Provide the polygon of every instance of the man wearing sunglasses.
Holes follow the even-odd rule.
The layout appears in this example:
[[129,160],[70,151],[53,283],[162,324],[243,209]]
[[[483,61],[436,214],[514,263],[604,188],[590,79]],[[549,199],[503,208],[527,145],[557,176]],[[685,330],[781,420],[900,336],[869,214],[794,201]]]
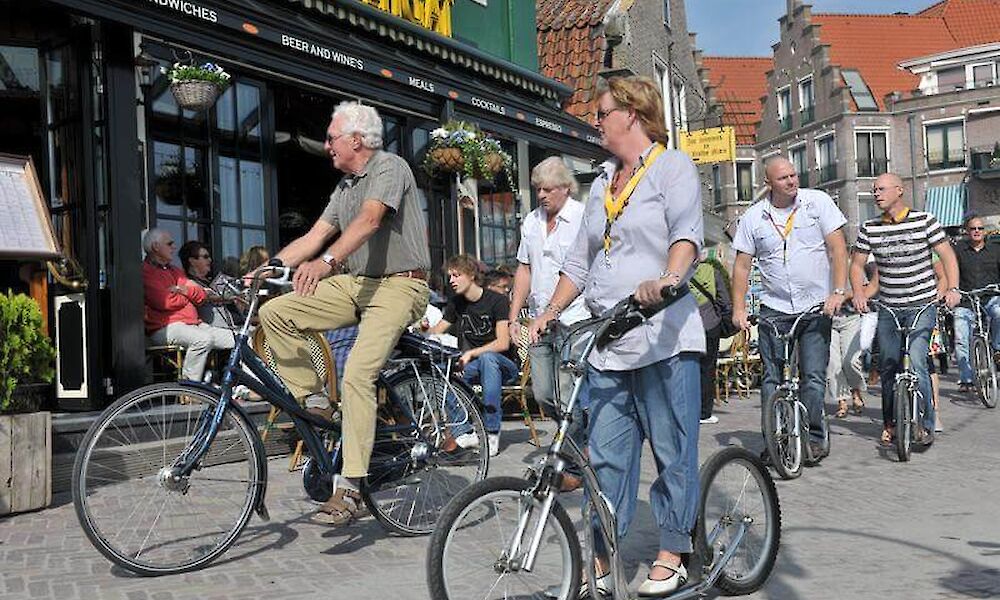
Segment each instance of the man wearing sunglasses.
[[[966,217],[964,225],[968,239],[956,244],[956,254],[959,270],[959,288],[964,291],[980,288],[990,284],[1000,283],[1000,247],[994,243],[987,243],[983,219],[973,214]],[[973,373],[970,361],[970,342],[972,327],[975,318],[971,301],[968,297],[963,297],[961,304],[954,310],[955,322],[955,338],[959,375],[960,390],[964,392],[973,391]],[[991,320],[991,345],[994,350],[1000,349],[1000,296],[994,296],[985,303],[986,316]]]

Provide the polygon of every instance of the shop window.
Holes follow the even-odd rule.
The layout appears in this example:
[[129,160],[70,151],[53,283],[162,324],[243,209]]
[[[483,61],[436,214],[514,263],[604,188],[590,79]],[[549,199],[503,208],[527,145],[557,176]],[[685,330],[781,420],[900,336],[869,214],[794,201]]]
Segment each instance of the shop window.
[[835,140],[833,135],[829,135],[816,141],[816,154],[819,171],[819,183],[824,183],[837,179],[837,169],[834,144]]
[[799,185],[802,187],[807,187],[810,185],[806,154],[806,150],[805,145],[803,145],[789,150],[790,161],[792,162],[799,179]]
[[[519,239],[519,207],[517,195],[509,189],[505,176],[501,172],[493,182],[480,181],[479,194],[479,244],[481,260],[489,265],[498,266],[502,265],[513,266],[516,262],[516,256]],[[518,172],[516,147],[515,143],[500,139],[503,149],[513,157],[514,163],[511,168],[515,177]]]
[[789,89],[787,87],[777,92],[777,99],[778,117],[781,133],[789,131],[792,127],[791,114],[791,98]]

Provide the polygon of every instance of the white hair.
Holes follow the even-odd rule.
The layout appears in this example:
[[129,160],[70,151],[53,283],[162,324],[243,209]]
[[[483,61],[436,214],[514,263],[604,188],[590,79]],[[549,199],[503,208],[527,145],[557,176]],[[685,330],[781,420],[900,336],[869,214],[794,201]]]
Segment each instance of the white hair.
[[148,254],[152,253],[152,248],[153,244],[161,241],[168,233],[166,230],[157,228],[151,228],[142,236],[142,245],[144,252]]
[[341,117],[341,134],[360,134],[363,147],[374,150],[381,149],[383,145],[383,123],[377,111],[374,107],[351,101],[340,103],[334,110],[331,118]]
[[569,188],[569,192],[571,196],[576,194],[579,190],[579,185],[575,177],[561,157],[557,156],[550,156],[539,163],[532,169],[531,176],[531,185],[537,188],[549,185]]

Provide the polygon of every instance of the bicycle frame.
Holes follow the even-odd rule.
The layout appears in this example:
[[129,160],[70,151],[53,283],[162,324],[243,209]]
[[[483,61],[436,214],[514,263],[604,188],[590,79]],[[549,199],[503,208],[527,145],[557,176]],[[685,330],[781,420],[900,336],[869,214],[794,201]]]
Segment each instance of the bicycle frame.
[[[277,374],[269,368],[249,345],[251,321],[260,305],[261,292],[260,288],[263,281],[275,285],[287,284],[291,269],[279,266],[278,271],[283,273],[280,278],[255,279],[251,288],[251,298],[244,323],[235,337],[234,347],[229,356],[223,374],[218,404],[210,417],[205,413],[191,442],[180,454],[171,473],[173,477],[185,477],[198,468],[199,462],[213,442],[224,417],[225,411],[230,408],[233,388],[238,384],[244,385],[258,394],[264,399],[289,415],[295,428],[310,454],[316,461],[321,473],[332,476],[337,472],[339,442],[332,453],[326,450],[323,437],[317,430],[339,433],[341,426],[313,415],[299,404]],[[378,425],[377,436],[402,432],[415,433],[422,442],[432,445],[423,432],[412,425],[416,419],[406,402],[402,401],[386,386],[390,400],[406,417],[408,425]],[[431,360],[432,367],[443,375],[446,385],[441,397],[442,411],[449,395],[449,390],[454,383],[450,379],[451,363],[450,359],[444,372]],[[379,380],[385,383],[385,374],[380,372]],[[247,374],[240,366],[245,366],[252,376]],[[411,368],[417,370],[414,360]]]
[[975,318],[975,325],[973,336],[983,337],[989,345],[991,334],[991,323],[992,319],[983,317],[986,309],[983,299],[983,295],[1000,295],[1000,285],[996,284],[992,284],[980,288],[968,291],[958,290],[960,295],[969,298],[973,305],[973,311]]

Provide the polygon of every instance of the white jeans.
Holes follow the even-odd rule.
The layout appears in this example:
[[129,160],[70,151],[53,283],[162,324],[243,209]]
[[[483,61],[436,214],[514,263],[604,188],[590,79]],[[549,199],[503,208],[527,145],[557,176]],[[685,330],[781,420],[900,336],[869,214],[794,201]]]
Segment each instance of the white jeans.
[[233,349],[235,333],[231,330],[211,326],[205,323],[194,325],[179,323],[171,323],[164,327],[154,332],[148,337],[154,345],[177,345],[185,347],[186,351],[181,374],[183,379],[201,381],[204,374],[206,361],[210,352],[215,349]]

